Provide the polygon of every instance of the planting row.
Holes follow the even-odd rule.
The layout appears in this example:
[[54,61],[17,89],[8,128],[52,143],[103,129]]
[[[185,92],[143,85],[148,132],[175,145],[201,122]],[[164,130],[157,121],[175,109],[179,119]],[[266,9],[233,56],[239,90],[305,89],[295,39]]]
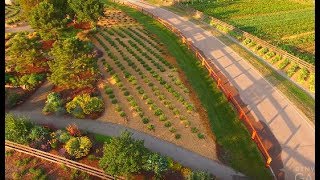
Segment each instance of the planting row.
[[[182,124],[187,128],[191,126],[191,122],[188,120],[180,112],[172,103],[171,101],[166,98],[165,94],[161,93],[159,89],[144,75],[134,62],[127,57],[123,53],[110,38],[106,37],[109,40],[110,44],[114,44],[115,48],[118,49],[119,54],[121,55],[123,60],[127,61],[128,66],[132,69],[137,73],[138,73],[144,84],[152,90],[154,97],[159,99],[159,101],[173,113],[173,115],[179,118]],[[137,88],[138,92],[141,96],[141,99],[145,101],[149,105],[149,109],[154,110],[155,115],[158,116],[160,121],[166,121],[168,118],[161,109],[157,107],[154,103],[144,92],[139,85]],[[137,83],[137,79],[133,75],[126,71],[122,64],[117,59],[117,58],[110,53],[108,48],[103,43],[99,38],[98,40],[101,45],[106,47],[105,49],[111,57],[111,59],[116,59],[115,63],[123,73],[125,78],[129,78],[129,82],[133,82],[134,87]],[[160,81],[159,84],[164,86],[168,88],[170,93],[170,90],[172,90],[171,86],[166,83],[159,75],[152,72],[155,78],[156,78]],[[191,131],[194,133],[198,133],[198,138],[204,138],[203,134],[198,132],[198,129],[195,127],[191,127]],[[175,128],[171,127],[172,123],[167,121],[165,124],[166,127],[170,127],[169,131],[173,133],[177,131]],[[187,105],[187,111],[193,111],[193,105]],[[138,61],[144,66],[145,62],[137,56]],[[182,83],[178,79],[172,78],[177,82]],[[184,103],[186,103],[183,98],[178,98]],[[176,135],[175,138],[180,138],[180,135]],[[149,69],[150,73],[153,69]],[[173,90],[173,94],[176,94]],[[111,70],[109,71],[113,71],[112,67]],[[110,67],[110,65],[107,66]]]
[[308,87],[311,92],[314,92],[314,81],[308,69],[304,67],[302,67],[286,58],[284,58],[280,55],[272,51],[269,51],[269,49],[258,44],[254,41],[248,38],[246,38],[241,42],[249,48],[256,52],[262,57],[278,68],[286,73],[288,77],[292,77],[293,75],[297,74],[297,82],[303,84],[307,82],[308,83]]

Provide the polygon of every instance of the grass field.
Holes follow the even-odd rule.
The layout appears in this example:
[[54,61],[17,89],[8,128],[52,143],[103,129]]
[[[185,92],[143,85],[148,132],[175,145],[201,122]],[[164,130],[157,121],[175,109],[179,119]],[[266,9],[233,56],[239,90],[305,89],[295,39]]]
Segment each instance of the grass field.
[[315,24],[315,7],[313,1],[273,0],[266,1],[264,0],[237,0],[235,1],[209,1],[211,2],[203,1],[204,2],[195,1],[193,4],[189,3],[189,5],[200,11],[212,16],[220,19],[254,35],[255,35],[301,58],[310,63],[314,63],[315,59],[314,55],[315,43],[314,35],[315,29],[314,22]]
[[159,23],[147,16],[146,16],[139,12],[130,8],[113,4],[108,4],[109,7],[111,5],[116,6],[138,21],[139,23],[143,24],[146,29],[154,34],[156,34],[169,51],[172,56],[177,60],[178,65],[183,71],[192,87],[196,93],[206,111],[210,121],[212,131],[214,132],[218,144],[221,145],[228,155],[226,159],[229,165],[238,170],[251,177],[254,177],[260,179],[270,179],[271,175],[268,169],[264,167],[264,161],[255,144],[251,141],[250,136],[243,124],[238,119],[236,114],[227,100],[217,88],[214,82],[206,77],[207,73],[199,64],[194,56],[180,41],[175,35]]

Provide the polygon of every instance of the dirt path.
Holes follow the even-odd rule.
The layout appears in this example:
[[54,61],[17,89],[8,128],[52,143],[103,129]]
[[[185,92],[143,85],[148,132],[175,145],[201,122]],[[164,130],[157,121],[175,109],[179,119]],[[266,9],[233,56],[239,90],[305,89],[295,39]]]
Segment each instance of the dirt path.
[[315,177],[314,171],[315,153],[315,136],[314,125],[310,123],[306,116],[297,108],[280,92],[266,80],[248,63],[244,60],[231,49],[214,37],[208,32],[191,22],[167,10],[136,1],[130,1],[141,7],[145,10],[163,19],[177,28],[197,47],[204,52],[205,56],[210,59],[216,66],[231,82],[238,92],[243,102],[248,105],[250,111],[256,119],[260,120],[256,125],[260,135],[262,136],[267,147],[272,156],[273,160],[271,165],[276,174],[280,178],[285,174],[285,179],[293,179],[299,172],[302,178],[308,176]]
[[63,128],[70,124],[74,123],[81,129],[86,130],[90,132],[97,133],[105,135],[114,136],[119,136],[122,131],[127,130],[133,133],[133,138],[143,140],[146,147],[154,151],[171,157],[175,160],[186,166],[190,167],[194,169],[207,170],[221,179],[232,179],[233,176],[244,176],[240,173],[238,173],[234,170],[222,164],[204,157],[173,144],[168,142],[135,130],[130,128],[124,127],[123,126],[107,122],[94,121],[89,119],[76,119],[67,117],[59,116],[47,116],[43,115],[36,110],[22,111],[12,110],[10,112],[16,115],[22,115],[30,118],[31,121],[36,123],[51,124],[58,128]]

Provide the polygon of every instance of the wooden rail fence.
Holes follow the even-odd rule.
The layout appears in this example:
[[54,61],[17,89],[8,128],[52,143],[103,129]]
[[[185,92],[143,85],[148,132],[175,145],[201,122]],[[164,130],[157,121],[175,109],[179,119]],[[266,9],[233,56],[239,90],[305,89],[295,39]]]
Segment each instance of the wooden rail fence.
[[113,176],[106,174],[103,170],[93,167],[74,161],[67,159],[63,157],[46,152],[23,145],[6,140],[5,141],[5,147],[23,153],[43,159],[47,161],[48,161],[59,164],[63,164],[68,167],[82,171],[102,179],[106,179],[115,180],[115,179],[124,180],[124,178],[123,177]]
[[272,159],[270,155],[261,140],[261,139],[256,130],[250,121],[248,116],[247,116],[246,112],[240,104],[235,98],[234,94],[226,87],[232,85],[229,81],[222,83],[222,79],[225,79],[222,74],[218,75],[218,71],[214,69],[216,69],[214,64],[204,56],[202,52],[196,47],[177,29],[167,22],[140,7],[136,6],[136,5],[126,1],[127,2],[122,2],[125,4],[142,12],[143,13],[152,17],[169,29],[181,38],[182,42],[187,45],[187,47],[193,51],[198,59],[201,63],[208,71],[210,75],[217,83],[217,87],[220,89],[235,108],[238,111],[240,120],[245,124],[248,130],[251,134],[251,139],[257,144],[258,148],[266,160],[266,164],[265,165],[269,168],[272,161]]

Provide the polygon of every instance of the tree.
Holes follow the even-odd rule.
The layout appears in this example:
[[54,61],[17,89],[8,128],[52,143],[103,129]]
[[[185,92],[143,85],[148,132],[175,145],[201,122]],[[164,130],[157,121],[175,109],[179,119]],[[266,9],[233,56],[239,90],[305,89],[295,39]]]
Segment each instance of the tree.
[[59,94],[54,92],[48,94],[47,99],[45,103],[45,105],[42,111],[45,113],[55,112],[60,113],[62,113],[64,110],[63,106],[63,102]]
[[88,137],[84,136],[82,137],[73,137],[68,140],[65,146],[66,151],[72,156],[76,158],[80,158],[85,156],[89,154],[90,148],[92,147],[92,143]]
[[19,143],[24,144],[28,143],[30,139],[29,138],[29,133],[33,125],[29,122],[23,117],[17,117],[12,114],[6,114],[5,117],[5,139],[8,140]]
[[[16,72],[23,73],[27,72],[29,66],[30,67],[34,67],[37,63],[39,66],[39,59],[43,58],[42,52],[41,52],[40,48],[41,46],[37,39],[38,38],[30,38],[24,34],[18,33],[18,34],[13,37],[13,38],[8,41],[10,41],[10,45],[8,49],[7,53],[9,57],[6,61],[6,66],[10,68],[14,68]],[[40,66],[46,65],[44,64],[40,64]]]
[[152,171],[156,174],[157,177],[161,177],[169,168],[169,164],[167,158],[162,156],[157,153],[151,153],[148,157],[148,159],[145,164],[144,167],[145,170]]
[[23,15],[25,18],[29,17],[29,14],[33,8],[41,2],[46,1],[44,0],[19,0],[20,7],[22,8]]
[[63,87],[67,89],[72,89],[88,87],[93,87],[93,83],[95,82],[98,71],[96,62],[96,58],[93,57],[91,53],[93,48],[87,43],[80,40],[76,38],[67,38],[69,39],[62,40],[55,42],[49,54],[53,57],[53,60],[48,62],[50,68],[51,74],[48,78],[53,84],[59,86]]
[[33,8],[30,13],[29,18],[29,22],[32,28],[33,28],[38,31],[43,39],[59,38],[58,37],[58,36],[62,28],[65,27],[66,23],[66,19],[64,18],[64,14],[63,14],[52,4],[45,1],[40,3]]
[[107,173],[114,175],[128,175],[132,173],[139,172],[142,168],[145,162],[147,157],[148,151],[144,146],[143,141],[139,140],[135,140],[131,138],[132,133],[125,131],[119,137],[115,137],[111,139],[110,143],[104,145],[103,156],[99,162],[99,166]]
[[68,0],[68,3],[70,7],[75,13],[78,22],[84,22],[88,21],[92,23],[93,25],[97,21],[99,17],[103,15],[104,6],[103,5],[99,0]]

